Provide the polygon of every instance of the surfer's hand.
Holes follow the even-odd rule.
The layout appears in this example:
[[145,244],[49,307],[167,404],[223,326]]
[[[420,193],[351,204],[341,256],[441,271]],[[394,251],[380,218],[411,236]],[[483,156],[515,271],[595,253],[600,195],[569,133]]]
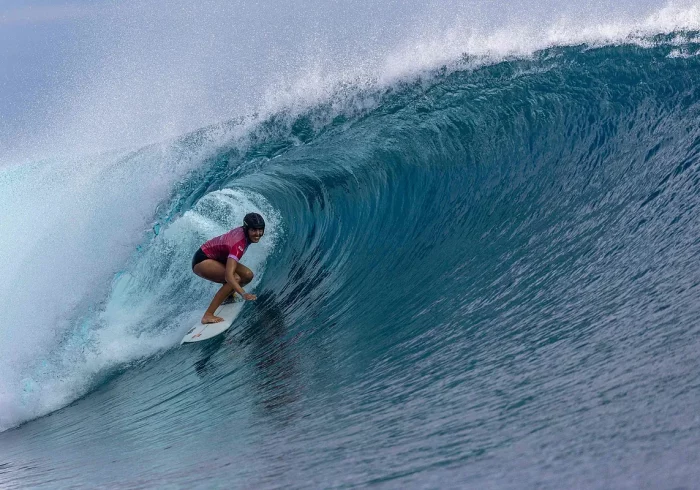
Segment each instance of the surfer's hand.
[[256,300],[256,295],[246,293],[242,295],[242,296],[244,300],[251,301]]

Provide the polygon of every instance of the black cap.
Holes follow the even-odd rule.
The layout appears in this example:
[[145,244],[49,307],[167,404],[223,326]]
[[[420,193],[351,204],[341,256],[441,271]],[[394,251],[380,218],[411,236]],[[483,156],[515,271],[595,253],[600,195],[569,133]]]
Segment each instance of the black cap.
[[256,213],[249,213],[245,215],[243,222],[243,226],[247,228],[258,229],[263,229],[264,231],[265,226],[265,222],[263,218],[260,214]]

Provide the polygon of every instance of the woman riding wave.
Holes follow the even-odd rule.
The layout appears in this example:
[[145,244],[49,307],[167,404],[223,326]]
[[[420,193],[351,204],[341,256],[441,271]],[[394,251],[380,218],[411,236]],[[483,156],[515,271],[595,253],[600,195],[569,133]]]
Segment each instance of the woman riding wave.
[[241,258],[251,243],[257,243],[264,234],[265,224],[263,217],[257,213],[248,213],[244,218],[242,227],[235,228],[224,234],[213,238],[204,243],[194,256],[192,262],[192,269],[195,274],[205,279],[222,285],[213,298],[201,321],[203,324],[220,322],[224,319],[213,314],[228,296],[238,292],[244,300],[255,300],[257,296],[245,292],[243,286],[251,282],[254,276],[253,272],[239,262]]

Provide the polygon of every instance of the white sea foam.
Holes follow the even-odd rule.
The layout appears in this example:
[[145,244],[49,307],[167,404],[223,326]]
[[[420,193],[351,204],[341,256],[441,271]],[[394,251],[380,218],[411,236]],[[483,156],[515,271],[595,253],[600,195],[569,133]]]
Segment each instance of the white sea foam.
[[677,37],[663,42],[671,44],[697,42],[697,35],[687,36],[681,33],[700,30],[700,5],[673,2],[640,18],[628,18],[596,20],[585,20],[565,14],[552,16],[541,22],[513,21],[503,27],[482,26],[471,17],[457,14],[447,27],[421,32],[385,52],[381,57],[368,62],[359,62],[350,67],[327,66],[315,59],[293,83],[274,85],[264,99],[266,112],[271,113],[283,107],[305,107],[325,100],[348,84],[377,88],[388,87],[400,81],[407,81],[441,67],[452,69],[464,68],[463,58],[473,59],[472,66],[495,63],[511,57],[527,57],[543,49],[558,46],[586,45],[593,48],[608,45],[632,44],[650,48],[652,37],[658,34],[680,33]]
[[307,107],[326,100],[343,87],[388,85],[461,58],[463,54],[495,61],[508,56],[526,56],[542,48],[558,45],[634,42],[643,45],[655,34],[700,29],[700,7],[693,1],[615,3],[527,2],[454,0],[430,1],[408,0],[381,2],[358,0],[346,6],[316,1],[298,1],[281,10],[275,4],[217,0],[154,2],[133,0],[109,3],[85,19],[60,71],[37,107],[26,112],[26,130],[12,138],[0,159],[7,161],[10,154],[29,155],[86,154],[113,148],[132,147],[171,138],[207,125],[253,113],[263,118],[286,107]]
[[[238,225],[246,211],[257,210],[266,216],[271,226],[261,246],[252,248],[245,259],[259,274],[274,243],[279,217],[260,196],[229,190],[211,193],[173,223],[166,224],[136,259],[129,259],[152,223],[154,210],[178,179],[193,166],[194,149],[182,159],[174,148],[153,147],[133,154],[113,154],[71,161],[42,163],[0,170],[0,206],[3,210],[0,253],[9,259],[0,264],[0,370],[0,430],[56,409],[85,393],[100,373],[177,344],[178,337],[197,316],[211,288],[188,271],[192,254],[204,239]],[[185,299],[172,297],[183,286],[189,293]],[[164,316],[169,315],[168,330],[163,330]]]
[[[700,29],[700,7],[693,3],[638,6],[613,17],[605,7],[594,7],[580,15],[564,7],[555,14],[519,5],[504,19],[492,14],[508,4],[485,7],[470,2],[388,2],[379,6],[362,0],[357,11],[334,13],[330,7],[311,2],[288,19],[273,6],[248,6],[244,2],[175,2],[166,9],[157,3],[133,1],[115,4],[85,27],[80,43],[73,47],[61,78],[47,97],[48,110],[27,114],[32,130],[12,140],[17,154],[53,154],[45,162],[7,166],[0,170],[0,255],[9,258],[0,264],[0,430],[58,408],[86,392],[97,374],[176,344],[179,329],[197,315],[173,309],[176,321],[169,331],[159,331],[158,318],[149,316],[155,302],[166,302],[174,284],[194,280],[185,272],[195,241],[232,225],[192,211],[166,227],[156,241],[117,278],[151,224],[156,206],[171,193],[172,186],[222,144],[246,133],[254,122],[288,107],[299,111],[321,101],[327,101],[347,87],[379,88],[458,60],[465,54],[493,61],[510,56],[525,56],[552,45],[631,43],[646,45],[653,34]],[[94,157],[58,158],[56,154],[87,154],[108,148],[134,147],[229,118],[256,113],[234,131],[223,126],[209,128],[196,144],[161,144],[135,152],[119,151]],[[254,207],[273,217],[275,213],[259,197],[222,192],[207,199],[233,203],[229,217]],[[144,271],[160,261],[171,239],[177,262],[159,282]],[[210,293],[203,284],[189,285],[198,301]],[[250,260],[264,262],[268,248],[250,251]],[[352,100],[361,109],[376,103],[370,98]],[[337,110],[348,109],[341,96]]]

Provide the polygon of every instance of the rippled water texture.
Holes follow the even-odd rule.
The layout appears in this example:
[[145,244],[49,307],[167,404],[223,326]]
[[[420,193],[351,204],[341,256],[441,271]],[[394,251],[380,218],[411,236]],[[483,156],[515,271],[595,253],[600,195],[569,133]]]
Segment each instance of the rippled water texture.
[[[700,314],[698,262],[700,255],[700,60],[692,32],[650,39],[648,45],[552,48],[529,58],[479,67],[468,58],[454,68],[375,92],[345,94],[360,109],[338,113],[321,104],[299,117],[281,113],[256,126],[244,139],[223,143],[173,188],[171,197],[157,209],[158,223],[114,276],[107,295],[84,309],[78,305],[51,353],[23,371],[12,407],[18,414],[5,427],[52,412],[0,434],[0,481],[5,488],[32,486],[43,488],[113,485],[134,488],[168,485],[181,488],[344,487],[377,483],[388,487],[555,488],[694,488],[700,480]],[[230,332],[208,343],[178,347],[178,341],[214,291],[188,271],[191,255],[203,239],[235,225],[249,209],[259,209],[271,223],[262,244],[244,257],[256,272],[258,301],[246,305]],[[196,133],[179,142],[182,154],[195,154],[202,134]]]

